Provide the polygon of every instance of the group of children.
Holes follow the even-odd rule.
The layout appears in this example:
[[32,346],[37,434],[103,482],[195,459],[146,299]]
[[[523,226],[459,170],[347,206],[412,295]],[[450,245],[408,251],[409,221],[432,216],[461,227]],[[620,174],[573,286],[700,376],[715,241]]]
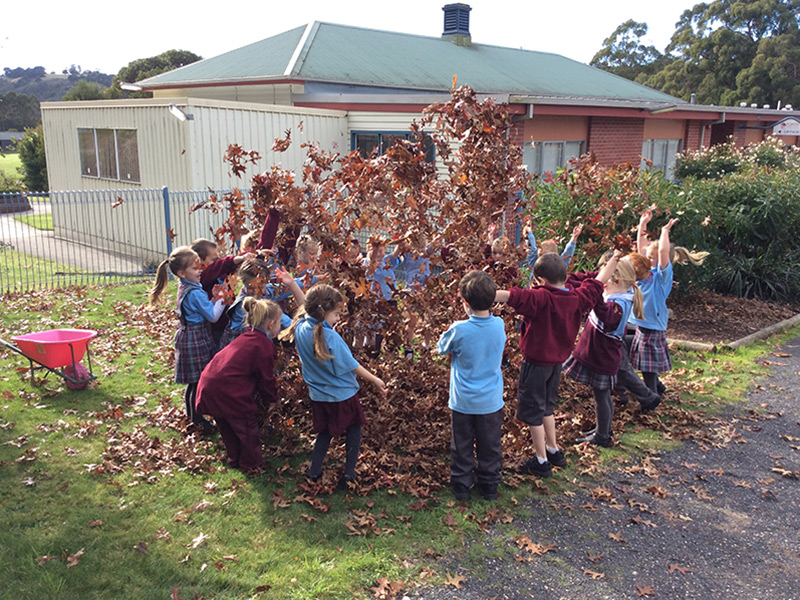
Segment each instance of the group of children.
[[[484,499],[496,499],[502,464],[503,378],[502,367],[506,338],[504,321],[490,312],[494,303],[506,303],[522,317],[520,348],[523,358],[519,376],[517,419],[528,425],[535,454],[521,465],[522,472],[548,478],[554,466],[567,465],[559,445],[554,416],[561,373],[593,388],[597,424],[578,441],[609,447],[612,437],[613,389],[630,391],[645,411],[658,406],[664,390],[657,374],[671,368],[665,333],[668,315],[666,301],[672,286],[673,249],[669,234],[677,219],[668,221],[656,242],[647,239],[647,226],[653,215],[647,210],[640,219],[636,253],[607,252],[598,271],[568,274],[566,263],[571,259],[580,228],[573,231],[573,249],[560,257],[553,248],[543,248],[532,264],[532,287],[500,289],[486,269],[468,272],[460,279],[459,294],[468,319],[454,322],[441,336],[436,350],[451,357],[450,393],[451,425],[451,486],[456,499],[469,500],[474,484]],[[359,377],[386,394],[386,384],[356,361],[349,346],[335,329],[346,300],[340,291],[324,283],[316,283],[314,242],[301,240],[297,244],[299,280],[280,267],[273,268],[276,279],[290,290],[299,308],[292,320],[282,309],[269,280],[271,251],[255,248],[256,252],[219,260],[214,244],[205,240],[176,250],[160,265],[150,301],[157,301],[167,283],[167,268],[180,279],[177,310],[180,322],[175,341],[175,381],[186,384],[186,413],[195,424],[211,427],[202,415],[212,415],[218,426],[232,467],[259,472],[263,466],[257,419],[258,401],[273,402],[277,399],[274,370],[275,338],[295,343],[309,392],[315,442],[307,480],[318,481],[332,437],[345,434],[347,462],[339,485],[345,488],[355,481],[364,414],[359,398]],[[406,287],[412,292],[424,284],[431,271],[423,249],[400,245],[387,257],[383,244],[373,240],[363,264],[382,299],[395,302],[395,269],[407,264]],[[243,290],[227,311],[229,321],[218,352],[211,327],[225,312],[219,279],[238,265]],[[680,259],[700,263],[705,256],[680,249]],[[626,343],[626,328],[636,328],[629,349]],[[354,250],[342,262],[363,262]],[[587,314],[581,337],[575,340]]]

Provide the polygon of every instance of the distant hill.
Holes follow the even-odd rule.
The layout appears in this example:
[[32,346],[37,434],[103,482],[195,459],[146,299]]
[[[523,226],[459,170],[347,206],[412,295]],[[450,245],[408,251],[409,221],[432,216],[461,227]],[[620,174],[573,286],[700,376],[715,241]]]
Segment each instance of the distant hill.
[[0,95],[12,90],[18,94],[34,95],[40,102],[51,101],[60,101],[69,89],[80,79],[84,79],[96,82],[105,87],[110,86],[113,75],[93,71],[81,72],[73,68],[68,74],[52,74],[45,73],[43,68],[37,67],[30,69],[21,68],[13,69],[6,68],[3,75],[0,75]]

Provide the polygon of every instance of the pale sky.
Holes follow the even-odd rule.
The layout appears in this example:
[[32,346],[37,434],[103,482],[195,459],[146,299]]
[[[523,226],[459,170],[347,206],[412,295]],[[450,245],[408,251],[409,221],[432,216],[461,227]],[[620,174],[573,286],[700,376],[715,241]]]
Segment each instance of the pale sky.
[[[316,20],[382,30],[439,37],[443,29],[443,0],[364,1],[360,0],[292,0],[281,3],[267,0],[240,0],[224,2],[149,0],[115,2],[92,0],[17,0],[4,3],[0,25],[0,68],[44,66],[47,71],[59,73],[73,63],[85,70],[99,70],[113,75],[134,59],[153,56],[170,49],[188,50],[208,58]],[[629,18],[650,25],[646,42],[663,51],[683,11],[693,6],[695,0],[548,0],[464,0],[471,6],[470,27],[473,42],[557,53],[587,64],[616,27]]]

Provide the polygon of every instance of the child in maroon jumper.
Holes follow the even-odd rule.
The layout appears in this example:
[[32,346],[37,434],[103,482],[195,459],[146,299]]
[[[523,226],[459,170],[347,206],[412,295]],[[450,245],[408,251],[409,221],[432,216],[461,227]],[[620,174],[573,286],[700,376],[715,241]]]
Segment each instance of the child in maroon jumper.
[[603,284],[596,279],[588,279],[575,288],[566,287],[567,269],[561,256],[549,253],[538,257],[533,269],[534,279],[540,285],[531,289],[514,288],[497,292],[495,301],[507,303],[524,317],[521,332],[520,345],[524,359],[520,369],[517,418],[529,426],[536,455],[523,464],[522,472],[549,478],[552,472],[552,465],[563,466],[567,464],[562,451],[558,448],[554,415],[562,363],[568,358],[574,348],[578,331],[584,314],[590,310],[603,293]]
[[279,332],[282,311],[275,302],[247,297],[243,304],[246,315],[245,322],[253,329],[240,335],[216,355],[202,372],[198,386],[196,406],[197,412],[212,415],[217,422],[228,456],[228,465],[249,472],[260,472],[264,466],[257,417],[258,403],[254,396],[255,391],[267,403],[275,402],[277,396],[274,369],[275,347],[272,341]]

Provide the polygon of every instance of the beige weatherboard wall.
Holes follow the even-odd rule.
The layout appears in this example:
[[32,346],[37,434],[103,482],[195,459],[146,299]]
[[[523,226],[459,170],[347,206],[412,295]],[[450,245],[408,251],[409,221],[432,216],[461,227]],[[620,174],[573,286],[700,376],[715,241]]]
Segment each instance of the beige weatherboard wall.
[[[43,103],[42,107],[45,143],[51,191],[78,191],[82,194],[54,194],[53,215],[55,235],[139,258],[146,262],[166,254],[166,227],[162,194],[146,192],[168,187],[173,204],[170,225],[177,235],[176,244],[190,243],[196,237],[209,237],[209,227],[218,227],[221,216],[202,211],[190,214],[188,208],[210,190],[248,188],[250,177],[275,165],[301,173],[306,151],[299,146],[304,142],[318,142],[323,149],[333,151],[350,150],[346,112],[200,99],[174,98],[84,102]],[[136,130],[140,182],[82,175],[78,130]],[[237,144],[247,151],[256,151],[262,158],[240,178],[233,176],[222,157],[230,144]],[[292,144],[286,152],[273,152],[274,139],[285,137],[287,130],[291,132]],[[173,103],[187,118],[181,121],[169,107]],[[197,192],[192,199],[187,196],[189,191]],[[116,190],[113,195],[100,190]],[[178,197],[186,200],[176,204]]]

